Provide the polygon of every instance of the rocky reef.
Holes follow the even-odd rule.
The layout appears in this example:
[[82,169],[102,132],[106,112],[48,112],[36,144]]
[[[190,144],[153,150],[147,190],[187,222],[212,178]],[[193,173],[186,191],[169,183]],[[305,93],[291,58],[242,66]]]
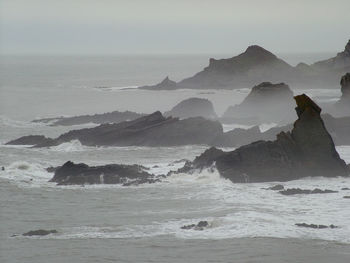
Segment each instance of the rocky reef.
[[55,169],[54,175],[50,182],[55,182],[59,185],[74,185],[97,184],[120,184],[124,186],[137,185],[147,183],[154,183],[160,180],[154,176],[146,172],[146,168],[142,166],[136,165],[126,165],[112,164],[100,166],[89,166],[83,163],[76,164],[68,160],[64,165]]
[[142,86],[139,87],[139,89],[156,90],[173,90],[177,88],[177,83],[174,81],[170,80],[168,76],[166,78],[159,83],[154,85]]
[[311,176],[323,176],[328,177],[345,176],[349,176],[349,170],[344,161],[339,157],[332,139],[326,128],[320,115],[322,109],[307,96],[305,94],[294,97],[297,105],[296,110],[298,117],[294,124],[293,129],[289,132],[282,132],[277,135],[277,139],[273,141],[258,141],[241,147],[231,152],[226,152],[213,148],[209,149],[191,163],[187,163],[179,172],[191,172],[197,169],[203,169],[214,165],[222,176],[234,182],[241,183],[253,182],[286,181]]
[[284,83],[273,84],[269,82],[263,82],[258,85],[253,87],[251,91],[245,99],[238,105],[229,107],[223,115],[221,119],[223,123],[243,123],[247,124],[252,123],[281,122],[281,121],[288,122],[294,118],[293,110],[294,106],[292,98],[293,98],[293,93],[289,87],[289,86]]
[[[201,117],[197,117],[181,120],[171,117],[166,118],[158,111],[154,113],[137,119],[132,121],[127,121],[116,124],[103,124],[97,127],[74,130],[65,133],[54,139],[45,138],[44,136],[34,138],[42,138],[42,141],[36,140],[35,147],[46,147],[58,145],[62,143],[74,140],[79,140],[82,144],[90,146],[174,146],[194,144],[205,144],[210,145],[215,137],[222,136],[223,132],[222,126],[219,122],[205,119]],[[12,144],[25,140],[24,136],[20,138],[9,142],[6,144]]]
[[190,98],[180,102],[169,111],[164,113],[165,116],[169,116],[181,118],[181,119],[193,117],[203,117],[209,119],[216,119],[217,117],[212,102],[207,99],[197,98]]
[[102,113],[104,114],[85,115],[70,117],[63,117],[49,118],[39,119],[33,120],[33,122],[40,123],[48,123],[52,126],[57,126],[59,125],[64,126],[77,125],[89,123],[101,124],[108,123],[117,123],[125,121],[133,120],[141,117],[145,115],[129,111],[122,112],[118,111],[112,111],[114,112]]

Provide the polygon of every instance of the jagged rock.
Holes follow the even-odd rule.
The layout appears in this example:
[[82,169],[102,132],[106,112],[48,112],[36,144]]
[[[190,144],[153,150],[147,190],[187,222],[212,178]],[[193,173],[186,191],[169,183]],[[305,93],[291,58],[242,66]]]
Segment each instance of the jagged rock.
[[177,83],[169,79],[168,75],[164,80],[157,84],[148,86],[142,86],[138,88],[140,89],[157,90],[172,90],[177,88]]
[[323,190],[316,188],[312,190],[296,188],[291,188],[278,192],[284,195],[288,195],[305,194],[323,194],[332,193],[336,193],[339,191],[327,190],[329,189]]
[[350,190],[350,188],[346,187],[342,188],[340,189],[342,190]]
[[5,144],[9,145],[33,145],[51,143],[52,141],[53,140],[42,135],[30,135],[28,136],[24,136],[14,140],[10,141]]
[[294,106],[292,98],[293,98],[293,93],[289,87],[289,86],[284,83],[273,84],[269,82],[263,82],[258,85],[253,87],[251,91],[241,104],[229,107],[222,116],[222,121],[226,123],[228,122],[239,123],[257,123],[276,122],[293,120],[294,116],[293,110]]
[[349,199],[350,199],[350,196],[345,196],[342,198]]
[[190,172],[197,168],[201,169],[215,165],[221,176],[229,179],[234,182],[253,182],[286,181],[311,176],[323,176],[328,177],[345,176],[349,176],[349,170],[345,163],[339,156],[336,150],[332,139],[325,127],[320,115],[321,109],[309,98],[305,94],[294,97],[297,104],[296,110],[298,117],[291,132],[282,132],[278,134],[276,141],[258,141],[241,147],[231,152],[225,152],[211,148],[198,157],[192,163],[188,163],[178,171],[183,172]]
[[314,224],[298,223],[294,224],[299,227],[311,228],[316,229],[322,229],[329,228],[334,229],[332,228],[337,228],[339,227],[332,224],[328,226],[326,225],[318,225]]
[[169,116],[182,118],[199,117],[203,117],[209,119],[216,119],[217,117],[212,102],[207,99],[197,98],[191,98],[184,100],[175,106],[169,111],[164,113],[165,116]]
[[77,125],[89,123],[101,124],[108,123],[119,123],[124,121],[133,120],[145,115],[129,111],[122,112],[116,111],[112,112],[92,115],[85,115],[70,117],[65,117],[49,118],[33,120],[33,122],[40,123],[50,123],[51,126],[57,126],[59,125],[64,126]]
[[45,147],[57,145],[74,140],[79,140],[82,144],[90,146],[172,146],[194,144],[211,144],[213,139],[223,134],[222,126],[219,122],[205,119],[201,117],[197,117],[181,120],[171,117],[165,118],[159,111],[152,114],[130,121],[123,122],[116,124],[103,124],[97,127],[75,130],[70,131],[61,135],[57,139],[52,139],[47,142],[37,144],[36,147]]
[[45,236],[51,234],[58,233],[57,230],[45,230],[39,229],[41,230],[36,230],[27,232],[22,235],[24,236]]
[[209,224],[207,221],[201,221],[197,224],[193,224],[187,225],[182,226],[181,229],[190,230],[190,229],[202,231],[203,230],[210,225]]
[[159,178],[157,178],[153,175],[146,172],[144,167],[137,165],[124,165],[112,164],[100,166],[89,166],[83,163],[76,164],[68,160],[63,166],[56,168],[53,178],[49,182],[55,182],[59,185],[73,185],[96,184],[120,184],[124,186],[144,184],[145,183],[154,183],[159,181]]

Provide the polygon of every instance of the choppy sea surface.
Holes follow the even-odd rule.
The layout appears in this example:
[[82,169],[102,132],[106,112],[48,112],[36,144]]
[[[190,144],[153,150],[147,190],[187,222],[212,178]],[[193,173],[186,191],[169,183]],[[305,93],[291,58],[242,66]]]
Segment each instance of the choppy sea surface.
[[[148,113],[158,110],[168,110],[181,100],[193,96],[207,98],[212,101],[217,112],[221,115],[228,106],[241,102],[249,91],[249,86],[233,91],[201,90],[153,91],[140,91],[134,87],[157,82],[167,75],[176,80],[192,75],[207,64],[208,56],[189,56],[183,57],[162,56],[150,57],[3,57],[0,66],[0,165],[6,169],[0,172],[0,262],[345,262],[350,262],[350,203],[343,196],[350,195],[350,191],[340,189],[350,187],[350,178],[309,178],[283,183],[287,187],[332,189],[340,192],[331,194],[284,196],[276,192],[262,189],[277,183],[235,184],[220,177],[217,171],[205,171],[191,175],[183,174],[173,175],[158,183],[128,187],[114,185],[74,186],[58,186],[47,181],[53,176],[44,168],[60,165],[69,160],[95,165],[101,165],[110,163],[139,164],[146,165],[154,174],[163,174],[181,167],[186,159],[191,160],[204,151],[208,146],[158,147],[89,147],[81,145],[79,141],[73,141],[49,148],[36,149],[25,146],[6,146],[5,142],[23,135],[40,134],[53,137],[74,128],[90,127],[95,124],[89,124],[70,127],[53,127],[30,121],[38,117],[71,116],[81,114],[100,113],[115,110],[131,110]],[[340,94],[339,88],[305,90],[295,89],[295,93],[305,92],[319,102],[336,101]],[[56,229],[59,233],[41,237],[11,237],[34,229]],[[295,223],[334,224],[340,228],[319,230],[295,227]],[[180,229],[183,225],[197,223],[202,220],[207,220],[211,226],[203,231]],[[350,146],[340,146],[336,148],[345,162],[350,163]],[[224,126],[225,131],[235,128],[250,128],[235,124]],[[262,132],[276,125],[272,122],[260,126]]]

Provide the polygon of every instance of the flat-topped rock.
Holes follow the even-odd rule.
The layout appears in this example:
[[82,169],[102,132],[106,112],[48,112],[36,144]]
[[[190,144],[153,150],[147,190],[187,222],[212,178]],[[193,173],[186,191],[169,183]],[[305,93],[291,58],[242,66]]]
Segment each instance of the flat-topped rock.
[[83,163],[76,164],[68,160],[64,165],[55,169],[54,175],[50,182],[55,182],[59,185],[74,185],[97,184],[120,184],[124,186],[144,184],[145,183],[154,183],[160,180],[153,175],[146,172],[146,168],[138,165],[126,165],[112,164],[100,166],[89,166]]
[[197,98],[190,98],[180,102],[169,111],[164,113],[165,117],[166,116],[178,117],[182,119],[184,118],[197,117],[203,117],[209,119],[216,119],[217,117],[212,102],[207,99]]

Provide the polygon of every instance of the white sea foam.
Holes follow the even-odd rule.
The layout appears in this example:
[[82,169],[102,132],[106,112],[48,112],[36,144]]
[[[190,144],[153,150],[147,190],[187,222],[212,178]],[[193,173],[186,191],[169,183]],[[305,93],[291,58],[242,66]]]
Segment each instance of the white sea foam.
[[71,140],[73,141],[63,143],[59,145],[51,147],[50,146],[50,150],[62,152],[71,152],[84,151],[88,149],[89,149],[89,147],[83,146],[79,140]]

